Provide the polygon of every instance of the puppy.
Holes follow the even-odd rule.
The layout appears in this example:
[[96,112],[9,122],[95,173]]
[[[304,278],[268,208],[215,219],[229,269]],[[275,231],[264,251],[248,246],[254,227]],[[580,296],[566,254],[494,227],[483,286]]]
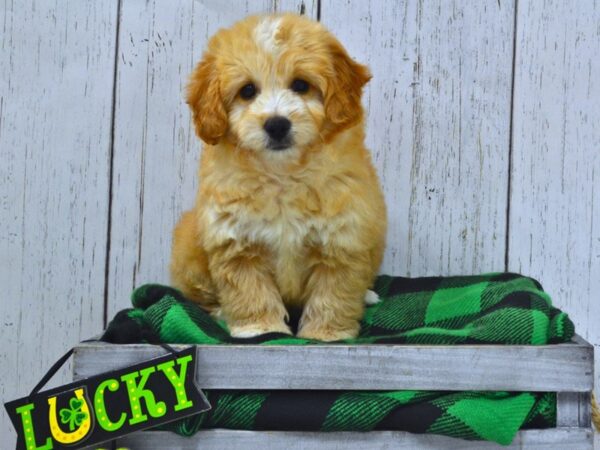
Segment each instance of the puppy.
[[171,266],[172,281],[185,295],[210,311],[223,315],[233,336],[249,337],[270,332],[290,333],[287,308],[303,308],[297,332],[299,337],[333,341],[357,336],[365,302],[374,295],[368,290],[381,263],[386,231],[386,209],[376,173],[364,143],[364,127],[361,100],[362,88],[371,77],[368,69],[352,60],[339,42],[321,25],[302,16],[289,15],[252,16],[215,35],[210,41],[207,50],[191,76],[187,96],[197,134],[205,143],[199,170],[200,184],[194,209],[185,213],[174,230]]

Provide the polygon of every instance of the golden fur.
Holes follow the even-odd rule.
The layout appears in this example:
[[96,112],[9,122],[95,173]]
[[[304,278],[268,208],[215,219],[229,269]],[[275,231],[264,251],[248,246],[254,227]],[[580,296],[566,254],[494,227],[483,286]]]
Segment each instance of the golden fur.
[[[382,192],[368,151],[364,145],[364,128],[361,101],[362,87],[371,78],[368,69],[352,60],[338,41],[320,24],[300,16],[288,14],[250,17],[215,35],[208,44],[208,49],[192,74],[187,96],[198,136],[206,142],[200,162],[200,184],[194,209],[185,213],[174,231],[171,267],[172,282],[189,297],[211,311],[223,315],[233,336],[247,337],[269,332],[289,332],[286,305],[303,307],[298,336],[330,341],[357,336],[364,307],[364,299],[381,263],[386,229],[386,213]],[[292,123],[293,146],[277,152],[266,148],[263,123],[274,114],[286,116]],[[258,89],[256,96],[249,101],[239,96],[240,89],[251,81]],[[300,94],[289,89],[293,79],[302,79],[311,84],[308,92]]]

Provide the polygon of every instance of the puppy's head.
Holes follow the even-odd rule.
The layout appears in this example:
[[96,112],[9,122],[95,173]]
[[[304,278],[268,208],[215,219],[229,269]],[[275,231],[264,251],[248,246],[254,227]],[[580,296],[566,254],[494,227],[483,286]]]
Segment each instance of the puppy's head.
[[191,76],[187,96],[198,136],[206,142],[213,145],[226,140],[237,147],[260,153],[266,158],[283,158],[291,154],[297,154],[319,142],[327,139],[360,121],[362,117],[361,96],[363,86],[371,78],[368,69],[352,60],[338,41],[320,24],[301,16],[281,15],[249,17],[226,30],[219,31],[210,41],[207,50]]

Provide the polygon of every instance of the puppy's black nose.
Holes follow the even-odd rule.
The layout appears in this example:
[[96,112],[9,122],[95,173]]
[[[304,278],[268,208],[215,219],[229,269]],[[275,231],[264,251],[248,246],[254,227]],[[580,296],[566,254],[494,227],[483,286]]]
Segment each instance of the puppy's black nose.
[[266,120],[264,124],[264,128],[267,133],[272,140],[277,141],[281,141],[287,136],[289,131],[291,127],[291,122],[287,118],[280,116],[275,116]]

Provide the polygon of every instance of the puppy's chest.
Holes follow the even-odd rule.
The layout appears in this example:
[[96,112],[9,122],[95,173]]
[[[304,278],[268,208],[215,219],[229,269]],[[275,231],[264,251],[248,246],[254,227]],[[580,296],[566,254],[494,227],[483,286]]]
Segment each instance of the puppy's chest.
[[215,244],[234,241],[242,247],[256,245],[264,246],[269,249],[270,258],[268,262],[273,270],[276,282],[282,295],[286,301],[297,302],[302,298],[302,287],[308,264],[307,258],[312,248],[317,248],[330,241],[332,233],[330,221],[325,220],[321,212],[318,195],[305,186],[299,185],[286,189],[268,185],[255,190],[252,194],[237,198],[230,198],[222,194],[209,203],[207,212],[210,219],[207,231]]
[[321,209],[321,199],[315,190],[303,184],[299,183],[282,186],[275,184],[269,184],[238,192],[230,191],[221,191],[209,205],[209,214],[212,219],[214,230],[221,236],[216,240],[231,239],[246,244],[259,244],[268,246],[277,255],[284,256],[288,253],[299,253],[304,247],[320,245],[331,237],[331,224],[323,217]]

